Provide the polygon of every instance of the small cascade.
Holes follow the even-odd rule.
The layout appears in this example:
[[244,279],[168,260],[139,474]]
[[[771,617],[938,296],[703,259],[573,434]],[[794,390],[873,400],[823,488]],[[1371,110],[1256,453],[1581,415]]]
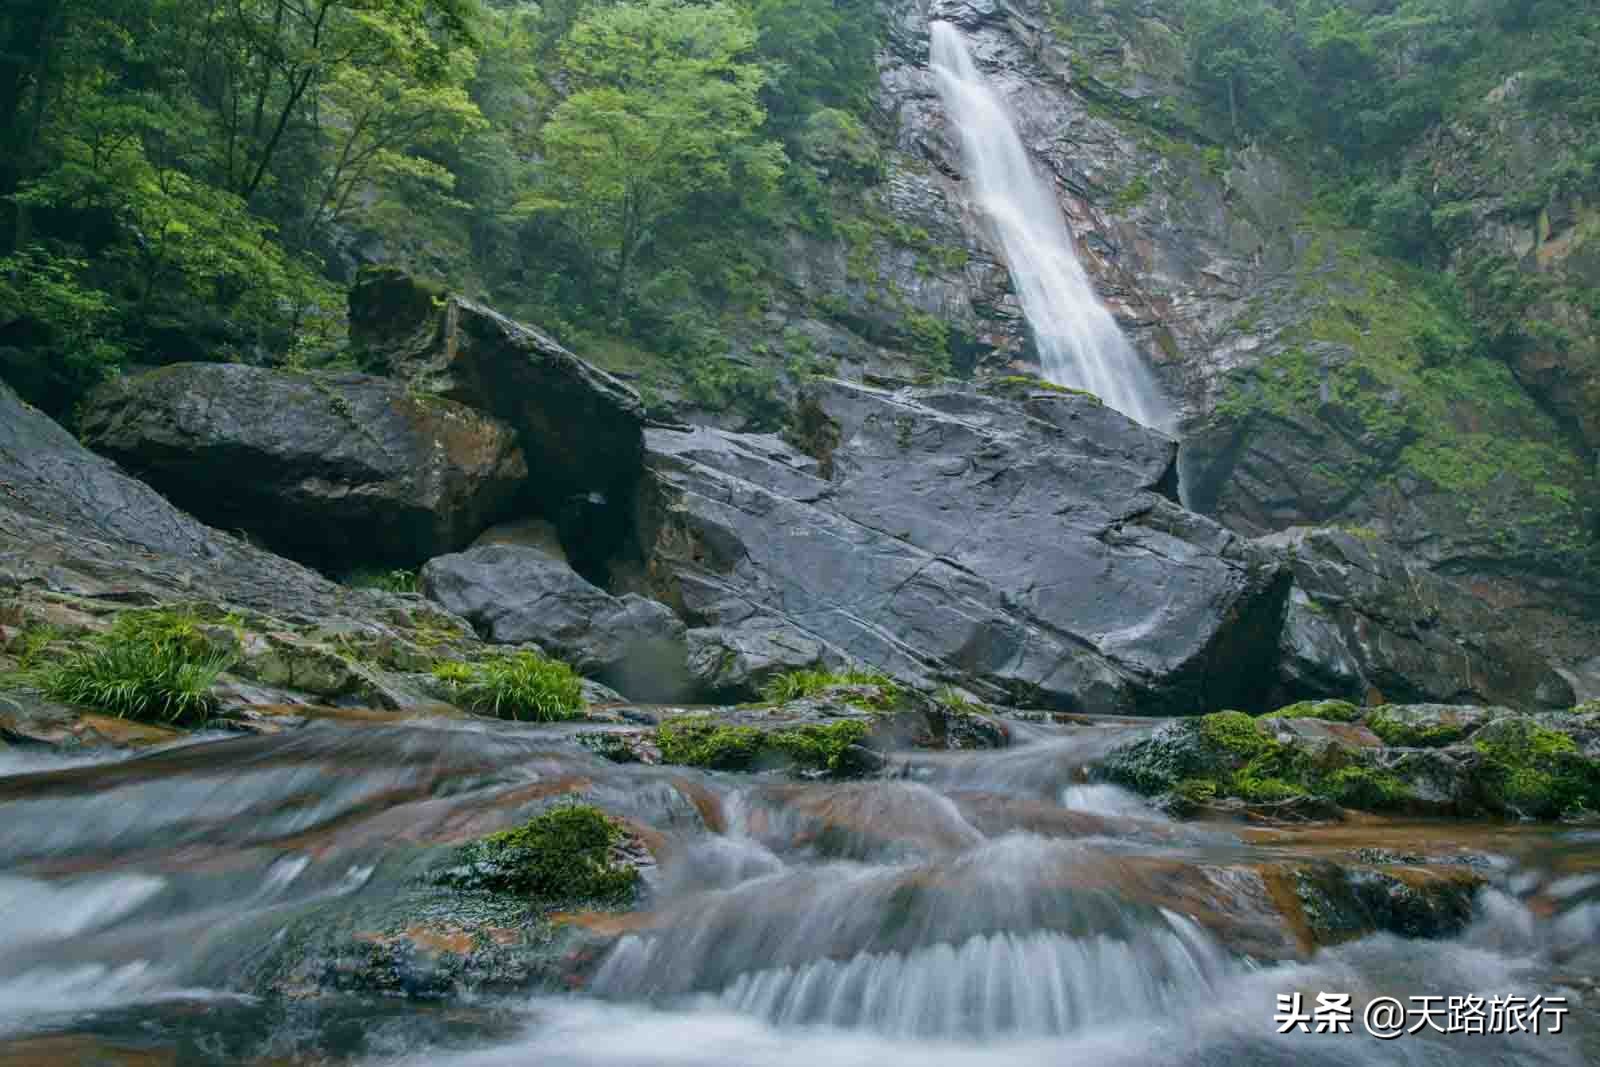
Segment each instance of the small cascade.
[[1005,105],[978,70],[961,34],[949,23],[937,21],[931,25],[931,62],[946,111],[959,136],[968,179],[978,205],[993,228],[1039,351],[1046,379],[1057,384],[1087,390],[1115,409],[1148,426],[1172,433],[1175,418],[1153,377],[1096,293],[1074,250],[1074,244],[1051,185],[1038,174]]
[[[1569,1035],[1514,1036],[1412,1034],[1394,1042],[1279,1034],[1273,1024],[1276,995],[1317,989],[1376,995],[1543,994],[1600,964],[1600,836],[1527,830],[1522,851],[1538,864],[1488,857],[1474,923],[1453,940],[1416,942],[1384,933],[1307,954],[1272,882],[1288,864],[1335,872],[1347,861],[1350,827],[1304,830],[1303,850],[1274,831],[1171,821],[1128,792],[1092,780],[1108,746],[1153,728],[1129,721],[1029,725],[1003,751],[907,752],[892,757],[899,774],[847,783],[608,762],[563,726],[485,724],[311,726],[295,733],[201,743],[98,764],[19,762],[0,777],[0,1062],[56,1062],[50,1050],[156,1044],[175,1054],[158,1062],[363,1064],[367,1067],[1010,1067],[1080,1061],[1146,1066],[1600,1063],[1600,1025],[1575,1013]],[[331,981],[363,946],[382,945],[422,922],[425,939],[507,935],[429,926],[441,908],[492,906],[428,876],[457,848],[574,794],[642,828],[657,865],[646,868],[644,897],[636,911],[572,916],[579,939],[543,958],[553,969],[538,982],[354,992]],[[531,944],[566,936],[535,915]]]

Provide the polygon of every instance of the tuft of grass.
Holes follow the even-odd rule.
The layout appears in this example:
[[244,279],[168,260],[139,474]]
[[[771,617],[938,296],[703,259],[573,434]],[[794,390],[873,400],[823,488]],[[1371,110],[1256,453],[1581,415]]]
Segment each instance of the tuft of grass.
[[69,704],[98,709],[125,718],[182,723],[202,720],[215,710],[216,701],[209,690],[229,664],[228,656],[213,654],[197,655],[191,647],[181,643],[118,639],[113,633],[89,650],[72,653],[60,661],[37,671],[39,687],[53,698]]
[[565,721],[581,717],[584,704],[581,678],[567,664],[527,651],[494,656],[475,663],[444,662],[435,666],[433,676],[450,690],[457,701],[468,710],[511,720],[544,722]]
[[954,714],[961,715],[979,714],[983,711],[983,706],[969,698],[959,690],[951,686],[944,686],[934,696],[935,702]]
[[852,702],[883,710],[897,706],[903,694],[897,682],[884,673],[860,668],[853,668],[842,672],[807,670],[789,672],[775,676],[762,687],[761,694],[766,701],[772,703],[784,703],[813,696],[832,688],[850,686],[875,688],[877,693],[862,700]]
[[392,569],[383,571],[357,570],[345,576],[342,583],[351,588],[375,590],[393,593],[418,593],[420,588],[418,571],[406,569]]
[[21,632],[12,650],[18,661],[18,671],[26,672],[34,669],[39,665],[43,654],[51,643],[63,636],[57,627],[44,623],[28,625]]
[[464,847],[459,854],[460,863],[444,873],[440,880],[456,887],[526,895],[545,907],[577,903],[625,904],[633,897],[639,878],[637,869],[614,861],[613,850],[626,836],[620,824],[597,808],[581,804],[564,804],[543,813],[522,826],[488,836]]

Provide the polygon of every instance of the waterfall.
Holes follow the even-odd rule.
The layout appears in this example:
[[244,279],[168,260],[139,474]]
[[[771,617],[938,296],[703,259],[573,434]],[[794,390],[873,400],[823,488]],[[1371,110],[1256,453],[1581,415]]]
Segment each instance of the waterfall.
[[1094,290],[1073,249],[1073,242],[1050,184],[1037,174],[1002,99],[984,82],[960,33],[951,24],[936,20],[931,27],[931,60],[947,114],[959,133],[968,178],[980,208],[993,226],[1025,315],[1035,337],[1046,379],[1056,384],[1088,390],[1119,411],[1147,425],[1171,432],[1173,417],[1153,378]]

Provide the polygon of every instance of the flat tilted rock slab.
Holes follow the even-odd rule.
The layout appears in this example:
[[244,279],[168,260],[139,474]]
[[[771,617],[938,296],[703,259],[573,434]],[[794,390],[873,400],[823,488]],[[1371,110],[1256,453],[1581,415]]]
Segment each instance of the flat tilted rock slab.
[[956,680],[999,696],[1093,711],[1187,712],[1246,702],[1271,661],[1283,588],[1271,557],[1169,500],[1176,444],[1084,396],[1041,393],[1019,405],[958,387],[888,392],[840,382],[818,385],[799,416],[815,459],[778,439],[708,430],[648,429],[640,531],[656,597],[679,608],[695,626],[784,624],[911,681]]

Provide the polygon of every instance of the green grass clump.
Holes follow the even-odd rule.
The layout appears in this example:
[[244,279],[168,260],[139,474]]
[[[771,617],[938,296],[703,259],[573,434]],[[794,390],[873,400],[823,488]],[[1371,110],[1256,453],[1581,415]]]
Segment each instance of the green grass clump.
[[614,861],[613,850],[626,836],[620,824],[591,805],[569,804],[551,809],[518,828],[497,833],[465,846],[459,855],[460,863],[445,873],[441,880],[458,887],[526,895],[547,906],[576,903],[625,904],[633,897],[639,879],[638,870]]
[[1320,701],[1302,701],[1279,709],[1262,717],[1281,718],[1307,718],[1346,723],[1354,722],[1362,716],[1362,709],[1349,702],[1337,700],[1324,700]]
[[854,668],[841,672],[831,672],[819,670],[804,670],[789,672],[775,676],[762,687],[761,695],[769,703],[784,703],[813,696],[832,688],[846,686],[872,687],[877,690],[874,695],[850,702],[881,710],[891,709],[899,703],[902,695],[899,685],[887,675],[876,671]]
[[935,702],[954,714],[961,715],[979,714],[984,710],[983,705],[970,699],[960,691],[950,686],[945,686],[938,691],[934,697]]
[[580,718],[584,707],[581,678],[566,664],[529,651],[494,656],[474,663],[444,662],[435,666],[432,676],[450,690],[455,700],[470,711],[518,721],[553,722]]
[[230,662],[230,657],[210,651],[193,616],[176,612],[128,612],[118,617],[111,631],[95,638],[91,648],[77,651],[36,671],[37,684],[46,694],[65,703],[101,710],[119,717],[175,723],[201,721],[216,709],[216,701],[209,691]]
[[393,593],[415,593],[419,591],[419,576],[416,571],[405,569],[392,569],[384,571],[360,570],[351,573],[344,578],[343,584],[352,588],[376,590]]

